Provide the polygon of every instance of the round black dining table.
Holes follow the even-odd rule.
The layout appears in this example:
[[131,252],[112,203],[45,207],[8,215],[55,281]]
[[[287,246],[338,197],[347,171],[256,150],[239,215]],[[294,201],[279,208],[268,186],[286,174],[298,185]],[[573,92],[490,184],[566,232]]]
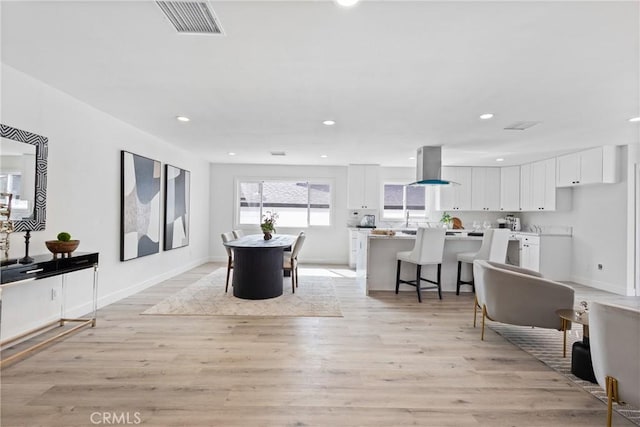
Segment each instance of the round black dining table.
[[263,234],[249,235],[223,243],[233,250],[233,296],[251,300],[274,298],[283,294],[283,255],[284,249],[292,246],[297,236],[274,234],[270,240],[264,240]]

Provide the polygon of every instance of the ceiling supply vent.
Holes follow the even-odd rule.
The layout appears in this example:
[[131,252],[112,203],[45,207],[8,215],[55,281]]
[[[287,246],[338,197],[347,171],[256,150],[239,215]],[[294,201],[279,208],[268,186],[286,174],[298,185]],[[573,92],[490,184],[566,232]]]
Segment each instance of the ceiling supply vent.
[[286,153],[283,151],[272,151],[270,152],[272,156],[286,156]]
[[504,128],[504,130],[525,130],[530,128],[540,123],[539,121],[522,121],[518,122],[515,122]]
[[191,34],[224,35],[222,28],[211,6],[205,1],[156,1],[157,4],[176,29],[178,33]]

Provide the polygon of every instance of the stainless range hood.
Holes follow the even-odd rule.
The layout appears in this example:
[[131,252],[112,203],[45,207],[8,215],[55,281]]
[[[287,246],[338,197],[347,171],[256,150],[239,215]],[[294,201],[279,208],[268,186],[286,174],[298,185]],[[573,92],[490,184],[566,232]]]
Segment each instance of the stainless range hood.
[[408,185],[445,185],[458,184],[458,183],[441,179],[441,146],[422,146],[417,151],[416,181]]

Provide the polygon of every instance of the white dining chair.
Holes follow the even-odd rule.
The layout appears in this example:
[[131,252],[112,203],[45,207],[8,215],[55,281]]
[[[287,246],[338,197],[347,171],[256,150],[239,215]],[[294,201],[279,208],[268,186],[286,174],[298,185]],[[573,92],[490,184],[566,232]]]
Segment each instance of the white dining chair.
[[[228,288],[229,281],[231,269],[233,268],[233,252],[231,248],[224,246],[226,250],[228,257],[227,271],[225,289],[225,293],[227,292]],[[222,233],[221,236],[223,243],[225,243],[235,239],[233,232],[228,232],[226,233]]]
[[295,293],[295,290],[298,286],[298,256],[306,238],[304,232],[300,232],[293,246],[290,254],[285,253],[283,260],[283,269],[286,271],[290,271],[292,282],[292,293]]
[[[442,299],[441,288],[441,269],[444,251],[444,244],[446,232],[445,228],[418,228],[416,235],[416,239],[414,247],[412,251],[397,252],[397,261],[396,282],[395,293],[398,294],[400,283],[416,287],[418,301],[422,303],[421,294],[421,290],[428,289],[437,289],[439,298]],[[401,266],[402,262],[410,263],[416,265],[416,280],[401,280]],[[421,277],[421,270],[423,265],[437,265],[437,277],[435,281]],[[434,284],[435,286],[422,287],[421,282],[423,281]]]
[[471,285],[475,293],[475,285],[473,275],[473,269],[471,269],[471,281],[463,281],[461,277],[462,269],[462,263],[467,263],[473,266],[473,261],[478,260],[486,260],[501,263],[505,263],[506,259],[508,245],[511,231],[507,229],[485,229],[480,249],[476,252],[467,252],[457,254],[457,262],[458,260],[457,272],[456,295],[459,295],[461,285]]
[[607,411],[607,426],[611,426],[612,420],[613,402],[620,403],[625,402],[636,407],[640,406],[640,307],[634,308],[596,302],[592,302],[589,311],[589,334],[590,348],[594,374],[599,385],[605,389],[608,398]]
[[243,230],[239,229],[236,229],[232,231],[233,235],[235,239],[238,239],[244,236],[245,234]]

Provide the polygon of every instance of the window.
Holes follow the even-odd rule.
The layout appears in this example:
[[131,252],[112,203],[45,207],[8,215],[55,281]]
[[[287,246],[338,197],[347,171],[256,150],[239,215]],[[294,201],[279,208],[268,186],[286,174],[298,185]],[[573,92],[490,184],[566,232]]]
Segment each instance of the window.
[[427,187],[423,186],[408,186],[401,184],[384,184],[383,195],[384,199],[383,214],[383,219],[404,219],[408,211],[412,218],[421,217],[428,217],[427,206]]
[[331,222],[331,185],[327,183],[291,180],[293,181],[241,181],[238,185],[239,214],[238,223],[243,225],[260,224],[263,214],[268,211],[277,212],[279,217],[276,227],[290,227],[329,226]]

